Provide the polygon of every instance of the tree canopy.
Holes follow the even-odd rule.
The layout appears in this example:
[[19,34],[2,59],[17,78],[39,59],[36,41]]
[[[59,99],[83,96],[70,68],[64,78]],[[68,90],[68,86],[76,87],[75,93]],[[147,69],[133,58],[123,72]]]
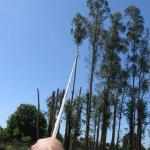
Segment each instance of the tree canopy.
[[[27,139],[32,140],[30,141],[35,141],[37,139],[36,130],[36,120],[37,110],[35,106],[28,104],[21,104],[17,109],[10,117],[7,122],[7,129],[10,137],[14,139],[23,141]],[[46,119],[42,112],[40,112],[39,117],[39,136],[42,137],[45,135],[46,131],[47,124]]]

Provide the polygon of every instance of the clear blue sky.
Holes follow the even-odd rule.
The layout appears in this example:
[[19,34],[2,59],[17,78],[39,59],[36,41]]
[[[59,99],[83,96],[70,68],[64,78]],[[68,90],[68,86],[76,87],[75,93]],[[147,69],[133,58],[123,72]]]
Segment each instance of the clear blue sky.
[[[6,125],[6,121],[12,112],[13,113],[18,105],[22,103],[27,103],[36,104],[36,88],[40,88],[41,106],[43,111],[46,111],[45,99],[57,88],[61,89],[65,88],[74,57],[75,51],[75,46],[72,40],[72,37],[70,33],[71,23],[72,18],[78,11],[84,14],[87,12],[85,0],[12,0],[0,0],[0,123],[4,128]],[[112,11],[122,11],[131,4],[138,6],[141,10],[143,15],[145,18],[146,26],[150,28],[150,19],[149,14],[150,4],[150,0],[109,0]],[[80,61],[77,84],[78,85],[76,92],[78,91],[79,87],[84,85],[86,88],[87,78],[87,71],[84,60],[88,53],[87,45],[81,46],[81,54]]]

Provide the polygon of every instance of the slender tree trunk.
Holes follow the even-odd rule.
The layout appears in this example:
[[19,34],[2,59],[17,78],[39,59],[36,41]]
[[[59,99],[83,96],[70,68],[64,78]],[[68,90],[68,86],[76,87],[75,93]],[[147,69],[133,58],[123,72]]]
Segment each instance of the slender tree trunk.
[[115,101],[114,108],[113,120],[112,133],[111,147],[112,150],[114,149],[115,143],[115,139],[116,127],[116,123],[117,111],[118,97],[118,91],[117,93]]
[[49,110],[49,125],[48,132],[49,136],[51,136],[53,131],[53,126],[54,122],[53,122],[54,120],[53,116],[54,118],[54,114],[55,100],[55,90],[52,94],[52,99],[51,104]]
[[[75,89],[76,77],[77,68],[79,53],[79,44],[77,47],[77,58],[75,64],[75,69],[74,74],[73,85],[71,99],[71,104],[70,102],[71,108],[73,104],[74,94]],[[67,137],[68,135],[67,140],[66,150],[69,150],[70,144],[71,135],[72,125],[72,109],[70,109],[69,114],[70,117],[68,123],[68,132]]]
[[[136,111],[135,106],[136,108],[135,103],[136,103],[135,96],[135,73],[136,71],[134,67],[135,66],[135,62],[133,62],[132,66],[133,64],[132,73],[132,100],[131,104],[132,102],[131,109],[131,114],[130,129],[130,150],[135,150],[136,145],[135,144],[135,121],[136,117],[135,119]],[[135,55],[136,47],[135,49],[135,45],[134,43],[133,46],[133,57],[135,57],[136,53]],[[135,41],[133,42],[135,43]]]
[[104,95],[104,99],[103,102],[104,100],[103,104],[104,102],[103,106],[104,104],[103,108],[102,112],[103,110],[102,124],[102,128],[101,141],[100,150],[105,150],[106,148],[106,141],[107,131],[109,123],[110,114],[109,113],[109,95],[108,91],[105,91]]
[[37,137],[37,141],[39,138],[39,119],[40,105],[40,100],[39,93],[39,89],[37,89],[37,99],[38,103],[37,116],[37,121],[36,125]]
[[96,119],[98,118],[95,118],[94,128],[94,132],[93,139],[94,140],[93,143],[93,150],[95,150],[96,146],[95,143],[96,145],[96,135],[97,131],[96,133],[97,129],[97,123]]
[[69,135],[71,127],[70,126],[71,116],[70,115],[71,113],[70,112],[72,108],[70,108],[71,104],[71,102],[69,99],[68,104],[68,105],[66,109],[66,126],[65,133],[64,146],[65,150],[69,150],[70,139],[70,135]]
[[100,128],[100,124],[101,110],[99,106],[99,108],[98,121],[97,133],[96,142],[96,150],[98,150],[99,146],[99,136]]
[[109,123],[110,113],[109,115],[110,111],[109,113],[110,109],[109,111],[109,104],[110,106],[109,102],[109,98],[110,84],[110,78],[108,74],[107,81],[107,90],[104,91],[104,101],[103,99],[104,103],[103,101],[104,105],[103,110],[102,128],[101,141],[100,150],[105,150],[106,148],[106,142],[107,130]]
[[105,150],[106,148],[106,143],[107,129],[107,124],[106,126],[107,122],[105,118],[104,120],[104,116],[103,118],[102,130],[101,141],[100,150]]
[[73,81],[72,93],[71,98],[71,105],[72,103],[74,98],[74,94],[76,81],[76,75],[78,62],[79,54],[79,45],[77,45],[77,58],[75,64],[74,78]]
[[125,93],[123,93],[123,97],[122,98],[120,111],[119,118],[119,123],[118,130],[117,137],[116,150],[118,150],[119,146],[120,132],[121,122],[122,116],[123,106]]
[[82,87],[80,87],[79,94],[78,98],[80,99],[79,112],[78,110],[77,115],[75,119],[75,125],[74,126],[75,130],[74,128],[73,139],[72,146],[72,150],[76,150],[77,149],[77,145],[76,141],[78,136],[78,133],[80,129],[80,122],[78,121],[81,121],[82,105],[81,97]]
[[70,117],[69,115],[68,129],[67,141],[65,142],[67,142],[66,149],[64,150],[69,150],[70,146],[71,134],[72,127],[72,123],[70,122],[72,122],[72,118],[71,113],[72,110],[70,108],[70,114],[69,112]]
[[142,133],[142,111],[140,106],[140,102],[137,104],[139,105],[138,108],[138,121],[137,134],[137,150],[141,150],[142,146],[141,148]]
[[[59,89],[57,89],[56,96],[55,106],[54,113],[54,123],[55,125],[56,120],[56,117],[58,110],[59,97]],[[54,126],[54,125],[53,125],[53,126]]]
[[90,110],[89,112],[90,107],[89,94],[88,92],[86,95],[87,104],[86,108],[87,106],[86,111],[86,127],[85,140],[85,150],[88,150],[89,140],[88,136],[89,134],[89,129],[90,115],[89,117],[90,113],[89,114]]
[[140,97],[141,93],[141,72],[140,70],[139,79],[139,88],[138,93],[139,91],[138,96],[138,107],[137,122],[137,140],[136,144],[137,148],[136,146],[137,150],[141,150],[142,146],[141,148],[142,133],[142,117],[143,113],[142,115],[141,102],[141,95]]
[[85,150],[88,150],[89,140],[89,136],[90,122],[91,108],[92,93],[93,91],[93,80],[95,67],[96,61],[96,46],[94,42],[93,46],[92,59],[91,67],[90,76],[90,81],[89,86],[90,84],[89,91],[89,95],[87,101],[88,99],[87,115],[86,119],[87,119],[86,123],[86,127],[85,140]]
[[135,78],[133,74],[132,92],[132,97],[131,106],[131,110],[130,114],[131,112],[130,116],[131,114],[130,125],[130,150],[134,150],[135,144],[135,137],[134,133],[135,125],[135,97],[134,93],[135,89],[134,90],[135,82]]
[[[59,109],[60,109],[62,102],[63,96],[64,98],[65,90],[63,90],[61,96],[59,105]],[[61,123],[60,123],[57,135],[57,138],[60,133],[60,129]]]
[[65,133],[63,146],[64,146],[65,149],[67,145],[67,144],[66,140],[67,142],[68,132],[68,120],[66,118],[66,120]]

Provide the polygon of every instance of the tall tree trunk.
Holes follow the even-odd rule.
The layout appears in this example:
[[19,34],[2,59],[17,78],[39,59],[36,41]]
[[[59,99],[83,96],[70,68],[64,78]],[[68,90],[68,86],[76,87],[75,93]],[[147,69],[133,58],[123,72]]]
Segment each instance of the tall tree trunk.
[[72,111],[70,108],[70,114],[69,112],[70,117],[69,115],[68,127],[68,131],[67,138],[67,142],[65,150],[69,150],[70,146],[71,135],[72,125],[72,118],[71,113],[72,115],[71,111]]
[[72,146],[72,150],[76,150],[77,149],[77,145],[76,141],[80,131],[79,132],[80,128],[80,122],[78,121],[81,121],[82,105],[81,97],[82,87],[80,87],[79,94],[78,98],[80,99],[80,103],[79,107],[78,105],[79,109],[77,113],[77,115],[75,119],[74,129],[73,138]]
[[[60,109],[62,102],[65,92],[65,90],[63,90],[61,94],[61,96],[59,104],[59,109]],[[58,139],[60,134],[60,129],[61,123],[60,123],[57,135]]]
[[138,108],[138,120],[137,133],[137,150],[141,150],[142,149],[141,145],[142,135],[142,112],[140,104],[140,102],[137,104],[139,105]]
[[37,137],[37,141],[39,138],[39,119],[40,105],[40,100],[39,93],[39,89],[37,89],[37,99],[38,103],[37,114],[37,121],[36,125]]
[[[59,93],[60,95],[59,90],[60,89],[57,89],[56,96],[55,106],[54,111],[54,123],[55,125],[56,120],[56,117],[58,110],[59,97]],[[53,126],[54,126],[54,125],[53,125]]]
[[116,149],[117,150],[118,150],[119,146],[120,132],[121,122],[122,116],[123,106],[125,93],[123,93],[123,97],[122,98],[120,110],[119,119],[118,131],[117,136]]
[[72,108],[69,107],[71,107],[71,103],[70,100],[69,100],[66,107],[66,126],[65,133],[64,146],[65,150],[69,150],[70,138],[70,134],[69,136],[70,130],[70,124],[69,124],[71,120],[71,116],[70,115],[71,113],[70,112]]
[[[72,123],[72,109],[70,109],[69,114],[70,117],[68,121],[68,132],[67,137],[68,135],[67,140],[66,150],[69,150],[71,137]],[[71,99],[71,104],[70,102],[71,108],[73,104],[74,94],[75,89],[76,77],[77,68],[79,53],[79,44],[77,47],[77,58],[75,64],[75,69],[74,74],[73,85]]]
[[108,73],[107,80],[107,89],[105,89],[104,94],[103,101],[104,105],[102,109],[104,110],[102,110],[103,112],[102,127],[101,141],[100,150],[105,150],[106,148],[106,142],[107,130],[109,123],[110,114],[109,114],[110,112],[109,107],[110,103],[109,105],[109,99],[110,85],[110,78]]
[[107,121],[103,115],[102,131],[101,138],[100,150],[105,150],[106,148],[106,143],[107,129]]
[[142,114],[143,116],[142,111],[141,105],[142,107],[141,102],[142,102],[141,98],[140,94],[141,96],[141,72],[140,70],[139,78],[139,82],[138,97],[138,105],[137,109],[138,107],[137,121],[137,140],[136,145],[137,147],[136,148],[137,150],[141,150],[142,146],[141,148],[142,133]]
[[135,91],[134,93],[135,89],[134,90],[135,86],[134,88],[135,84],[135,76],[133,75],[132,90],[132,95],[131,108],[130,107],[131,111],[130,114],[131,112],[130,116],[131,114],[130,125],[130,150],[134,150],[135,146],[135,136],[134,132],[135,126],[135,94],[134,96]]
[[96,145],[96,135],[97,131],[96,133],[97,129],[97,123],[96,119],[98,118],[95,118],[94,128],[93,141],[93,150],[95,150],[96,147],[95,143]]
[[89,136],[90,122],[91,108],[92,93],[93,91],[93,80],[95,67],[96,61],[96,45],[95,45],[96,43],[93,44],[92,59],[91,68],[90,75],[89,92],[88,97],[87,101],[88,100],[87,114],[86,121],[87,119],[86,123],[86,127],[85,140],[85,150],[88,150],[89,140]]
[[77,45],[77,58],[75,64],[74,78],[73,81],[72,93],[71,98],[71,105],[72,103],[74,98],[74,94],[76,81],[76,75],[78,62],[79,54],[79,45]]
[[112,132],[112,136],[111,145],[111,149],[113,150],[115,145],[115,139],[116,127],[116,123],[117,111],[118,97],[118,91],[117,93],[114,106],[113,120]]
[[110,113],[109,110],[110,112],[109,107],[109,94],[107,89],[104,93],[103,106],[104,104],[102,111],[103,115],[102,120],[102,128],[101,141],[100,150],[105,150],[106,148],[106,141],[107,131],[109,123],[110,114],[108,113]]
[[51,104],[49,110],[49,122],[48,133],[50,137],[52,135],[53,127],[54,122],[53,122],[54,120],[53,116],[54,118],[54,114],[55,100],[55,90],[52,94],[52,99]]
[[67,145],[68,130],[68,120],[66,120],[65,133],[63,146],[64,146],[65,149]]
[[[132,100],[131,104],[132,102],[131,109],[131,114],[130,129],[130,150],[135,150],[136,145],[135,142],[135,118],[136,120],[135,116],[136,114],[136,110],[135,106],[136,108],[135,102],[136,104],[135,95],[135,79],[136,81],[135,76],[136,72],[135,67],[135,63],[133,60],[132,68],[133,66],[132,71]],[[136,55],[135,51],[136,51],[135,45],[134,43],[133,45],[133,57],[137,56]],[[135,43],[135,41],[133,42]]]
[[99,106],[98,120],[97,134],[96,139],[96,150],[98,150],[99,146],[99,136],[100,128],[100,124],[101,110]]
[[86,95],[87,104],[86,108],[87,106],[86,111],[86,127],[85,140],[85,150],[88,150],[89,142],[89,136],[88,138],[89,133],[89,129],[90,115],[89,117],[90,113],[89,114],[90,110],[89,112],[90,107],[89,94],[88,92]]

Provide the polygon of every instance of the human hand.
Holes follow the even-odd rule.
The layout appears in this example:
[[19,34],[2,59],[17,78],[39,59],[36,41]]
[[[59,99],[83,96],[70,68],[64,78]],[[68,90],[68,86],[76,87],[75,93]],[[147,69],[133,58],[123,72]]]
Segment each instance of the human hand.
[[43,139],[39,139],[31,148],[31,150],[63,150],[63,147],[61,143],[59,143],[61,142],[54,138],[45,138]]

